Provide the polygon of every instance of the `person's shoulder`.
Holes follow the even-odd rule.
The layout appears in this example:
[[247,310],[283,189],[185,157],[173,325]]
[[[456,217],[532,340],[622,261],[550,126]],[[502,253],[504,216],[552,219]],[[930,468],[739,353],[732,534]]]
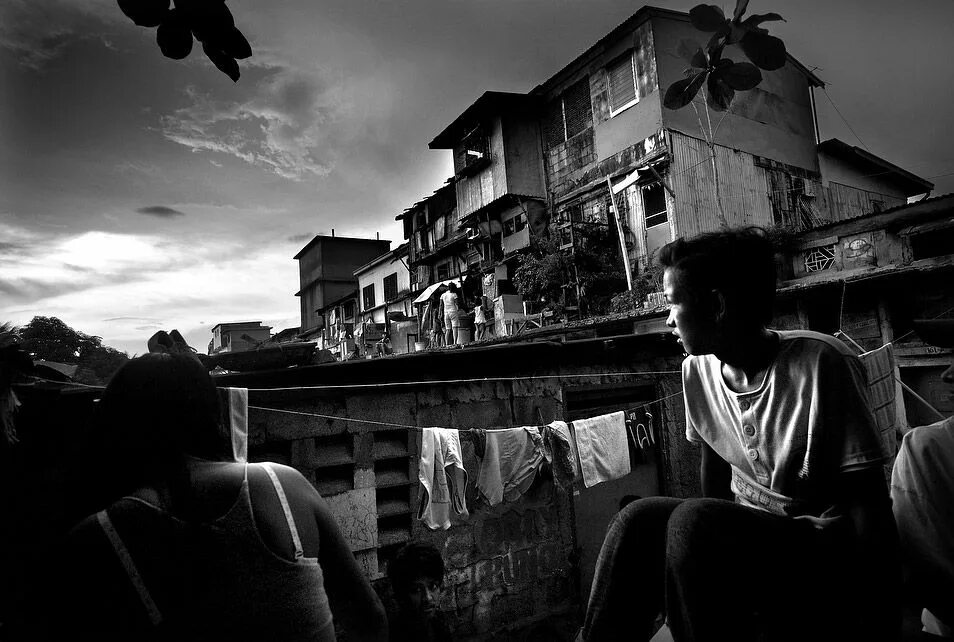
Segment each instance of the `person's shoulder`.
[[718,363],[718,359],[713,354],[707,354],[703,355],[690,355],[685,358],[681,365],[683,375],[696,374],[706,371],[712,368],[714,364]]
[[943,452],[949,455],[954,455],[954,417],[950,417],[932,424],[913,428],[904,435],[900,450],[915,456],[924,452],[930,452],[934,453]]
[[785,331],[775,331],[779,337],[781,346],[796,348],[806,351],[811,351],[852,357],[856,356],[844,342],[830,335],[810,330],[789,330]]

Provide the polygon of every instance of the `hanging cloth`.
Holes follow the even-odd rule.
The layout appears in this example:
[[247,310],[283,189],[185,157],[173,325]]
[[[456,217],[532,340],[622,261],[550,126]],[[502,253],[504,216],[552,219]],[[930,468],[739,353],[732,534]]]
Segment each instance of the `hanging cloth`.
[[236,462],[243,463],[247,462],[248,456],[248,388],[239,388],[226,387],[218,389],[220,398],[220,405],[223,410],[221,414],[224,425],[229,433],[229,438],[232,448],[233,458]]
[[551,466],[555,483],[561,489],[568,492],[573,489],[581,478],[579,461],[568,424],[562,421],[555,421],[543,427],[542,432],[544,456]]
[[457,515],[468,516],[464,494],[467,481],[467,474],[463,464],[459,431],[455,429],[437,428],[423,428],[418,476],[422,489],[418,513],[418,517],[428,528],[446,530],[451,526],[451,508]]
[[897,454],[897,431],[898,425],[897,400],[897,389],[895,378],[893,348],[890,343],[878,349],[863,353],[859,357],[866,370],[868,382],[868,396],[869,406],[875,418],[885,457],[892,458]]
[[631,466],[625,421],[625,412],[618,412],[572,422],[573,430],[575,434],[584,488],[588,488],[600,483],[620,478],[631,472]]
[[476,486],[491,507],[505,501],[515,501],[529,489],[544,459],[543,442],[539,429],[535,426],[486,431],[486,442],[480,462]]

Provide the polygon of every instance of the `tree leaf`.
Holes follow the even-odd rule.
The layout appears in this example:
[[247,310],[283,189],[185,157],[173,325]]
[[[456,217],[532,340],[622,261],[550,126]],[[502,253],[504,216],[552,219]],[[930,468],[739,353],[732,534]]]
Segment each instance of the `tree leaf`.
[[739,44],[745,54],[755,65],[764,70],[775,70],[784,66],[787,60],[785,45],[780,39],[770,35],[756,31],[749,31]]
[[675,82],[667,90],[663,103],[666,108],[675,110],[686,106],[693,100],[708,75],[708,71],[703,71],[690,78],[686,78]]
[[719,68],[714,72],[719,78],[723,82],[732,89],[741,91],[753,89],[762,81],[762,75],[758,67],[751,63],[745,62],[735,63]]
[[740,21],[741,17],[744,13],[746,11],[749,0],[737,0],[736,7],[733,16],[733,21],[736,22]]
[[733,44],[738,42],[749,32],[741,23],[732,22],[726,44]]
[[743,20],[742,25],[750,29],[761,30],[760,26],[762,22],[773,21],[786,21],[783,17],[776,13],[768,13],[764,14],[754,14]]
[[190,54],[193,44],[193,35],[181,12],[175,9],[171,9],[157,29],[157,42],[163,55],[169,58],[178,60],[186,57]]
[[133,21],[136,25],[146,27],[155,27],[160,24],[169,8],[169,0],[118,0],[118,4],[122,12]]
[[701,69],[705,69],[709,66],[708,60],[705,53],[700,46],[690,60],[690,64],[694,67]]
[[692,8],[689,13],[691,23],[697,29],[706,32],[718,31],[726,22],[726,18],[721,8],[716,5],[709,5],[701,4]]
[[212,0],[205,2],[190,3],[183,6],[189,7],[185,12],[195,37],[204,43],[222,36],[234,27],[234,18],[225,3]]
[[726,43],[720,41],[730,33],[730,23],[726,22],[722,27],[714,33],[707,44],[706,49],[710,62],[716,60],[720,57],[725,44]]
[[243,34],[234,26],[220,37],[213,40],[213,44],[218,44],[220,49],[225,53],[236,59],[246,59],[252,55],[251,46]]
[[729,86],[716,74],[709,74],[707,85],[707,102],[710,107],[717,111],[722,111],[726,110],[734,97],[734,90]]
[[236,83],[240,76],[238,64],[235,59],[221,51],[213,48],[208,43],[203,43],[203,50],[206,55],[218,69],[230,77]]

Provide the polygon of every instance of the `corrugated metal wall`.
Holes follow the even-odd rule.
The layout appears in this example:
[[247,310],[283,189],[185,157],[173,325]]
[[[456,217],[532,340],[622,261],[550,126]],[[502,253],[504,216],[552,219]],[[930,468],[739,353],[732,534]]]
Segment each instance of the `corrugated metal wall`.
[[[688,237],[722,228],[722,222],[716,196],[710,150],[704,141],[671,130],[672,160],[667,177],[675,194],[674,231],[676,236]],[[717,170],[726,225],[732,227],[744,225],[772,225],[774,221],[769,189],[764,170],[755,166],[755,156],[716,145],[715,149]]]
[[828,186],[820,192],[820,210],[823,216],[829,220],[836,221],[845,220],[904,204],[905,199],[849,186],[834,182],[830,182]]

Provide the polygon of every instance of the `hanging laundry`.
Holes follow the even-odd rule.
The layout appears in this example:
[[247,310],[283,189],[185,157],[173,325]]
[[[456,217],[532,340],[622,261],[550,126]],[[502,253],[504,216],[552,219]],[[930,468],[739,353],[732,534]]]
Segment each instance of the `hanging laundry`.
[[459,431],[455,429],[437,428],[423,428],[419,468],[419,481],[422,487],[418,513],[418,517],[428,528],[445,530],[451,527],[451,508],[457,515],[468,516],[464,495],[467,479],[467,473],[463,466]]
[[600,483],[622,477],[630,473],[631,467],[625,422],[625,412],[620,412],[574,421],[572,425],[575,434],[584,488],[588,488]]
[[543,442],[538,427],[519,427],[510,429],[486,431],[486,442],[480,462],[476,487],[491,507],[505,500],[513,501],[517,499],[529,489],[544,459]]
[[581,477],[579,461],[568,424],[562,421],[556,421],[544,426],[542,432],[544,456],[551,466],[556,485],[563,490],[569,492],[577,485]]
[[865,367],[868,381],[868,393],[870,408],[875,417],[885,456],[890,458],[896,456],[898,443],[896,434],[898,421],[897,406],[896,402],[897,396],[895,377],[893,348],[890,343],[875,350],[864,353],[858,356]]
[[220,404],[224,411],[223,413],[224,424],[229,431],[229,439],[232,446],[233,457],[235,461],[243,463],[247,461],[248,451],[248,388],[239,388],[226,387],[218,389],[220,397]]

